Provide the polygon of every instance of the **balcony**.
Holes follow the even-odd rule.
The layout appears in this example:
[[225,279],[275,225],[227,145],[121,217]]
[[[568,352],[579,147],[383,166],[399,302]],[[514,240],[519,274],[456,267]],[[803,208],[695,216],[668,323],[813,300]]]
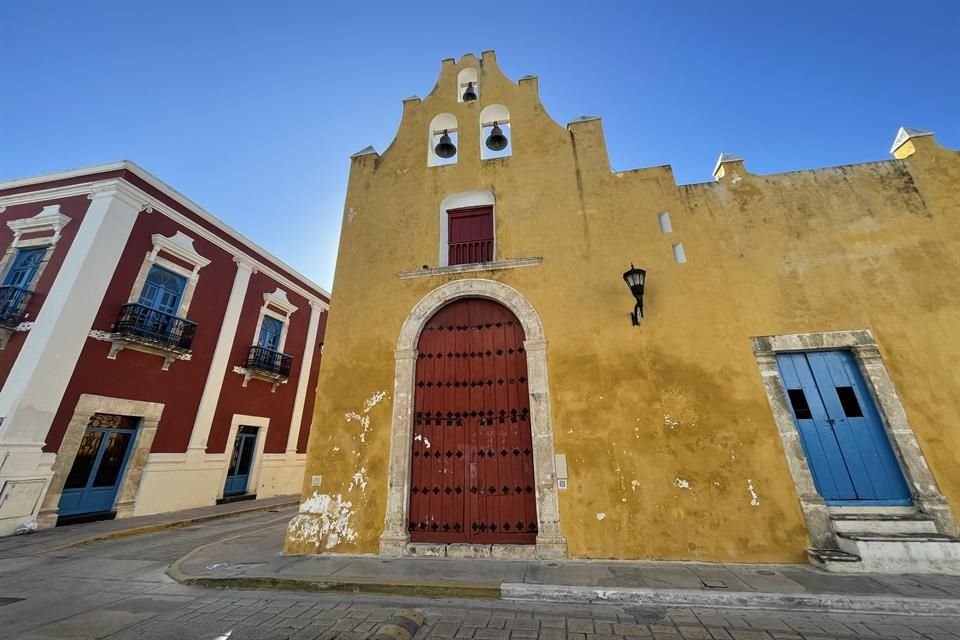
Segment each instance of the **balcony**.
[[265,347],[254,345],[249,348],[247,357],[242,368],[237,368],[244,376],[243,386],[246,387],[251,378],[256,378],[272,383],[274,393],[279,384],[286,382],[289,377],[293,361],[293,356],[272,350]]
[[27,289],[9,285],[0,286],[0,326],[12,329],[15,329],[24,319],[26,315],[26,307],[33,293],[33,292]]
[[493,260],[493,240],[477,240],[473,241],[452,243],[449,244],[448,263],[449,266],[468,264],[489,262]]
[[188,359],[197,325],[193,322],[137,303],[130,303],[122,306],[119,316],[113,326],[110,338],[113,343],[109,358],[114,359],[119,351],[126,347],[163,356],[165,361],[162,369],[167,370],[174,359]]

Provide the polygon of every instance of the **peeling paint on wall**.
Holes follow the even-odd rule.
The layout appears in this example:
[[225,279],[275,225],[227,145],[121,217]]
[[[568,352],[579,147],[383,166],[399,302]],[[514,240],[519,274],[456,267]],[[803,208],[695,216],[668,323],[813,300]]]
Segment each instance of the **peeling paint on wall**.
[[677,420],[667,413],[664,417],[664,425],[668,428],[672,430],[676,429],[680,424],[679,420]]
[[632,480],[631,483],[632,490],[635,492],[639,487],[640,486],[640,482],[636,480]]
[[756,507],[760,505],[759,497],[752,484],[752,480],[748,478],[747,483],[749,492],[751,496],[751,506]]
[[344,415],[346,422],[359,422],[361,426],[361,431],[359,435],[361,443],[365,443],[367,435],[371,428],[371,422],[368,413],[387,396],[385,391],[377,391],[366,400],[363,406],[362,413],[352,412],[348,412]]
[[596,515],[597,520],[600,521],[604,520],[606,518],[606,514],[603,512],[598,512]]
[[367,483],[368,483],[366,475],[367,471],[366,468],[361,467],[361,469],[354,474],[348,487],[348,491],[353,491],[355,486],[359,488],[362,494],[366,491]]
[[315,492],[312,496],[301,504],[298,515],[293,518],[288,527],[288,537],[295,542],[315,545],[330,549],[336,546],[341,539],[352,542],[358,538],[357,533],[350,526],[353,502],[343,500],[342,495],[332,496]]
[[690,490],[690,483],[685,479],[683,479],[678,476],[674,481],[674,485],[678,488],[686,490]]

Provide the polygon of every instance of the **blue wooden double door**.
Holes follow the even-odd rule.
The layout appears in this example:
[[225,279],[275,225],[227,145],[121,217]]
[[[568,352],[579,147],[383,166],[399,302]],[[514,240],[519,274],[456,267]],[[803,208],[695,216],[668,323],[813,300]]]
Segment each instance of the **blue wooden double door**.
[[258,431],[257,427],[240,426],[237,435],[228,468],[228,472],[224,488],[224,496],[238,495],[247,493],[256,447]]
[[817,490],[829,505],[848,506],[887,506],[912,504],[910,493],[877,409],[852,354],[846,351],[818,351],[813,352],[777,354],[777,363]]
[[91,419],[85,430],[75,460],[66,480],[59,504],[59,517],[73,517],[94,514],[107,514],[111,512],[132,450],[140,420],[136,417],[96,413]]

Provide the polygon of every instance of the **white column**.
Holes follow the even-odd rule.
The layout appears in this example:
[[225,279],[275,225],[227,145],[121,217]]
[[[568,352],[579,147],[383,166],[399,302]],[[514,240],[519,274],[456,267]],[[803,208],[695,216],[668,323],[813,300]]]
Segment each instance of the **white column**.
[[205,451],[215,412],[219,399],[238,325],[242,308],[250,278],[254,270],[253,265],[240,257],[233,257],[237,265],[237,270],[219,333],[213,356],[192,430],[188,453],[198,454]]
[[89,195],[91,202],[54,282],[0,393],[0,442],[11,444],[42,444],[45,440],[101,304],[145,198],[140,192],[121,182]]
[[308,387],[311,382],[310,377],[312,362],[316,348],[316,340],[320,318],[323,308],[318,302],[310,301],[311,313],[306,342],[303,353],[295,400],[293,413],[288,434],[286,453],[290,455],[296,453],[300,430]]

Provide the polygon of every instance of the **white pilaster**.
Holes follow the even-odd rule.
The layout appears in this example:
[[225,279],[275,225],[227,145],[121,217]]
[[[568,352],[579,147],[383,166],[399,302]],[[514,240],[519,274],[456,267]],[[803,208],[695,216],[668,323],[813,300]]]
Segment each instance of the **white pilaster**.
[[250,278],[254,271],[253,264],[241,258],[233,257],[237,265],[237,270],[220,329],[218,338],[193,427],[189,447],[191,455],[205,452],[215,412],[228,365],[230,354],[235,338],[242,308]]
[[144,199],[136,190],[122,182],[89,195],[91,202],[63,263],[0,394],[0,443],[43,444],[85,343],[89,331],[119,261]]
[[298,442],[307,392],[311,382],[310,377],[312,362],[316,348],[316,340],[320,318],[323,308],[320,304],[310,301],[311,312],[306,341],[302,358],[293,412],[289,430],[286,454],[295,454]]

